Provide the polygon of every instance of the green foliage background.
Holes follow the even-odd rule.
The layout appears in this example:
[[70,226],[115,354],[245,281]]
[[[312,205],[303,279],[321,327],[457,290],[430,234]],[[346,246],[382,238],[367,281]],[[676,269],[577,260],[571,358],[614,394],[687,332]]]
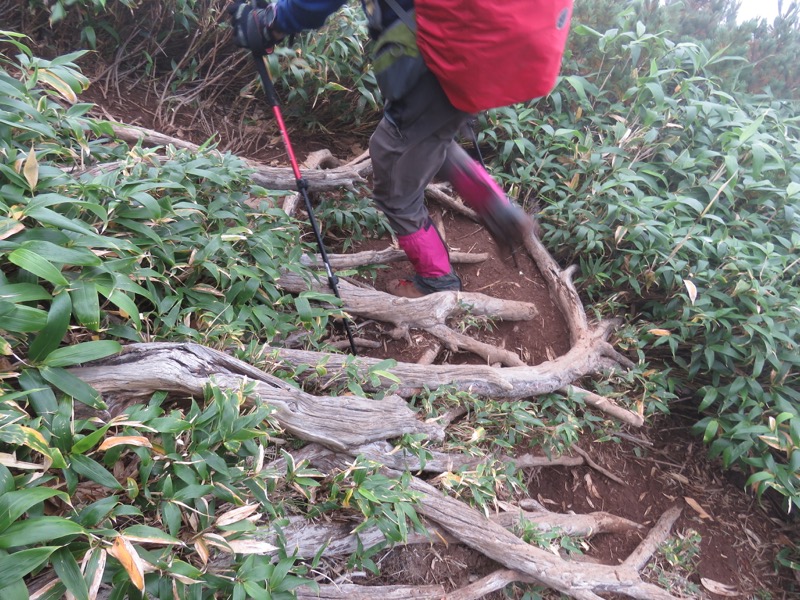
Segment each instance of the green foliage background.
[[[252,185],[243,161],[210,143],[198,154],[167,148],[162,152],[115,143],[110,125],[87,115],[92,105],[74,101],[90,82],[77,65],[90,59],[77,46],[116,56],[115,68],[99,76],[110,87],[131,76],[161,99],[162,117],[225,98],[245,122],[259,96],[243,57],[229,53],[220,2],[177,0],[151,7],[129,2],[58,2],[45,9],[36,2],[15,2],[12,9],[25,30],[3,32],[0,71],[0,354],[5,362],[0,383],[0,449],[6,459],[0,466],[0,594],[27,597],[23,578],[51,566],[61,578],[53,593],[86,597],[94,571],[117,584],[119,598],[133,593],[133,578],[120,559],[98,567],[115,539],[149,540],[135,550],[169,577],[146,576],[147,591],[209,598],[209,588],[240,597],[289,598],[309,567],[283,550],[273,559],[239,554],[223,577],[204,575],[196,556],[215,534],[247,541],[253,523],[245,519],[218,528],[213,520],[194,524],[176,508],[180,502],[205,515],[252,502],[273,521],[308,511],[311,488],[322,487],[324,512],[353,503],[364,523],[377,523],[398,540],[415,526],[412,496],[365,464],[321,485],[315,471],[290,462],[279,472],[259,473],[247,457],[262,455],[279,432],[265,408],[247,409],[239,396],[209,388],[205,404],[166,410],[157,396],[119,423],[73,417],[76,404],[103,409],[101,397],[64,368],[115,353],[125,341],[192,339],[264,365],[263,343],[278,345],[297,330],[308,347],[320,346],[335,308],[332,297],[284,295],[274,284],[282,268],[308,274],[298,259],[308,248],[303,227],[275,208],[267,191]],[[734,25],[730,2],[604,2],[578,2],[562,80],[547,99],[482,113],[479,134],[497,179],[543,221],[544,241],[561,263],[579,265],[577,284],[593,314],[626,318],[616,343],[641,363],[627,379],[593,383],[600,391],[646,398],[646,412],[666,410],[675,399],[689,400],[697,410],[696,429],[725,468],[741,469],[755,493],[776,492],[791,512],[800,507],[799,333],[800,327],[800,139],[796,103],[798,19],[794,2],[778,22]],[[327,32],[305,36],[270,57],[292,123],[323,132],[343,126],[368,134],[381,102],[364,54],[369,48],[355,3],[334,18]],[[559,450],[596,426],[598,418],[570,403],[549,398],[508,406],[437,390],[417,398],[417,408],[430,417],[456,401],[472,403],[475,429],[452,444],[467,453],[489,449],[487,429],[498,448],[529,439]],[[367,190],[343,203],[328,199],[321,213],[331,227],[374,229],[381,220],[364,201]],[[491,502],[498,479],[514,489],[519,475],[490,466],[462,476],[460,492],[482,507]],[[139,467],[125,478],[114,470],[123,455]],[[99,451],[106,438],[126,438],[134,442]],[[153,25],[151,37],[134,33],[142,18]],[[363,392],[349,372],[340,387]],[[376,569],[367,551],[352,563]],[[424,455],[417,439],[402,442]],[[45,472],[25,466],[45,462]]]

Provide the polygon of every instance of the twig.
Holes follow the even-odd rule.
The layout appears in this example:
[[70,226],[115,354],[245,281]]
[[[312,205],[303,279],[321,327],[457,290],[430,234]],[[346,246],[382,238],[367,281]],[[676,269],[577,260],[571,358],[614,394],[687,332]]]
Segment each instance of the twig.
[[565,393],[575,395],[582,399],[589,405],[623,422],[640,428],[644,423],[644,418],[639,414],[619,406],[608,398],[597,394],[574,385],[569,385],[562,389]]
[[601,473],[610,479],[624,486],[629,485],[625,481],[599,465],[583,450],[577,445],[573,445],[571,448],[580,455],[581,455],[589,466]]
[[495,591],[503,589],[508,585],[515,582],[530,583],[536,583],[536,580],[519,572],[509,569],[502,569],[496,571],[469,585],[451,592],[442,597],[442,600],[478,600]]

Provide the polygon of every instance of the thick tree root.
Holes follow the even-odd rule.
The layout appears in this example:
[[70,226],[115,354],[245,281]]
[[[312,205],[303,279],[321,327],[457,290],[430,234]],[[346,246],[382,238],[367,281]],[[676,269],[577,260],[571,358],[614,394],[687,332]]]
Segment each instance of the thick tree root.
[[[460,501],[443,495],[437,488],[413,476],[408,487],[420,495],[416,510],[457,540],[523,576],[574,598],[596,598],[598,593],[616,593],[635,598],[654,600],[672,600],[676,598],[657,586],[644,582],[637,572],[651,556],[659,544],[667,538],[671,527],[682,511],[676,507],[667,511],[632,555],[633,559],[618,566],[597,564],[566,560],[545,550],[529,545],[501,526]],[[311,460],[312,465],[326,472],[347,468],[352,457],[333,453],[315,455]]]
[[103,361],[102,366],[90,366],[73,369],[74,373],[106,396],[110,415],[120,414],[132,402],[148,396],[158,390],[202,397],[205,386],[212,381],[222,389],[239,390],[249,381],[255,383],[253,397],[276,408],[275,417],[286,430],[303,439],[318,442],[330,448],[345,450],[375,441],[395,438],[407,433],[422,433],[435,439],[443,438],[443,430],[437,425],[420,422],[403,399],[397,396],[387,396],[380,402],[356,396],[313,396],[225,354],[196,344],[152,344],[127,345],[120,355]]
[[[276,407],[275,419],[289,431],[302,439],[320,442],[327,450],[312,445],[298,453],[297,460],[308,458],[315,467],[327,473],[346,468],[356,455],[364,453],[365,445],[398,437],[405,433],[421,433],[441,439],[444,433],[439,425],[419,422],[401,398],[389,397],[379,402],[357,397],[315,397],[222,353],[192,344],[138,344],[126,347],[124,352],[97,365],[72,369],[73,373],[103,393],[112,413],[119,413],[134,399],[148,397],[158,389],[184,395],[201,395],[205,385],[211,381],[224,388],[240,390],[247,381],[255,382],[251,400],[267,402]],[[532,580],[576,598],[593,598],[600,592],[613,592],[636,598],[667,599],[673,597],[661,589],[640,581],[638,571],[667,534],[678,513],[670,510],[626,562],[619,566],[595,565],[566,560],[527,544],[505,529],[504,524],[495,522],[458,500],[444,496],[441,491],[413,476],[409,488],[421,496],[416,510],[440,530],[442,537],[449,536],[521,575],[520,581]],[[536,515],[518,514],[512,518],[528,518],[552,525],[557,519],[543,511]],[[389,475],[397,476],[400,471],[385,469]],[[385,463],[390,454],[376,457]]]
[[[582,394],[587,403],[622,421],[641,425],[642,417],[590,392],[573,387],[576,381],[610,366],[628,368],[633,364],[607,341],[617,323],[611,320],[590,324],[571,279],[572,269],[562,271],[533,235],[524,244],[546,281],[552,298],[568,322],[571,347],[566,354],[544,364],[529,367],[515,354],[474,342],[449,327],[449,322],[466,312],[508,320],[530,320],[536,313],[535,306],[472,293],[442,293],[415,300],[398,298],[340,280],[339,287],[346,314],[393,324],[395,337],[409,336],[410,329],[427,330],[449,349],[470,349],[491,363],[500,362],[508,367],[398,364],[391,371],[400,381],[396,394],[377,401],[355,396],[317,397],[227,355],[195,344],[133,344],[115,357],[70,370],[103,394],[111,414],[121,414],[129,404],[162,390],[184,397],[201,395],[208,382],[237,392],[249,384],[249,400],[275,406],[275,420],[290,433],[312,443],[294,454],[296,461],[307,459],[316,469],[329,474],[349,468],[356,456],[365,455],[383,465],[383,472],[391,477],[423,467],[416,458],[398,451],[388,442],[405,434],[419,434],[442,441],[445,428],[459,413],[428,422],[420,421],[403,399],[421,390],[446,385],[482,396],[516,400],[553,392]],[[505,567],[463,588],[445,593],[440,586],[395,586],[371,588],[349,584],[320,586],[320,591],[302,589],[299,598],[447,598],[454,600],[477,598],[514,582],[541,584],[580,600],[597,600],[603,593],[653,600],[672,600],[672,594],[641,579],[639,572],[671,529],[680,512],[677,508],[669,510],[622,565],[605,565],[566,559],[522,541],[508,529],[526,519],[540,529],[557,528],[564,532],[585,535],[606,531],[640,530],[642,526],[608,514],[559,515],[532,504],[533,511],[505,505],[505,512],[489,517],[454,498],[450,498],[422,478],[411,476],[409,487],[419,498],[416,508],[429,529],[429,535],[411,534],[408,542],[454,541],[469,547]],[[302,550],[301,556],[314,556],[327,541],[326,553],[352,553],[354,547],[386,543],[378,530],[351,534],[353,523],[317,525],[297,521],[286,545]],[[323,385],[345,369],[357,368],[364,376],[378,360],[275,348],[270,355],[273,368],[325,363],[329,374]],[[307,176],[312,190],[353,186],[370,172],[370,161],[359,159],[353,164],[326,170],[310,169]],[[291,169],[275,169],[256,164],[258,183],[271,189],[293,189],[296,185]],[[613,479],[615,475],[594,464],[585,452],[576,457],[560,457],[554,460],[531,456],[514,458],[518,468],[540,467],[552,464],[589,464]],[[289,292],[328,291],[323,279],[315,282],[287,273],[277,283]],[[438,452],[424,468],[428,471],[448,472],[470,460]],[[157,144],[174,143],[141,131],[125,134]],[[429,196],[440,201],[456,202],[442,188],[429,188]],[[262,534],[266,540],[275,533],[268,528]]]
[[[350,164],[329,169],[310,168],[303,172],[303,177],[307,182],[309,191],[322,191],[339,190],[343,188],[353,189],[356,183],[366,183],[365,177],[371,170],[371,165],[366,160],[356,164]],[[176,147],[195,151],[199,151],[199,146],[183,140],[141,127],[134,127],[118,124],[112,124],[115,133],[121,140],[152,146],[172,145]],[[254,171],[252,178],[255,183],[269,190],[297,190],[297,182],[291,167],[273,167],[250,161],[244,160]]]

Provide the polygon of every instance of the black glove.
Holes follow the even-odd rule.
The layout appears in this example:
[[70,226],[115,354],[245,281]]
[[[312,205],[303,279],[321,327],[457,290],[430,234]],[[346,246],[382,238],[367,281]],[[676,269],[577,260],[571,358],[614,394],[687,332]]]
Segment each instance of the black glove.
[[242,0],[238,0],[227,7],[234,32],[234,38],[237,46],[248,49],[257,54],[269,53],[276,44],[282,39],[283,35],[275,31],[274,26],[276,15],[276,3],[257,2],[257,6]]

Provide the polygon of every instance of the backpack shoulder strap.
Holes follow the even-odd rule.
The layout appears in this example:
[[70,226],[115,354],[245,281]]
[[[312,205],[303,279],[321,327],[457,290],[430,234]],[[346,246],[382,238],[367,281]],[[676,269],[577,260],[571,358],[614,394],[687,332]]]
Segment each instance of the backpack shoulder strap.
[[411,31],[416,32],[416,23],[412,15],[401,7],[396,0],[385,0],[389,6],[397,15],[403,22]]

